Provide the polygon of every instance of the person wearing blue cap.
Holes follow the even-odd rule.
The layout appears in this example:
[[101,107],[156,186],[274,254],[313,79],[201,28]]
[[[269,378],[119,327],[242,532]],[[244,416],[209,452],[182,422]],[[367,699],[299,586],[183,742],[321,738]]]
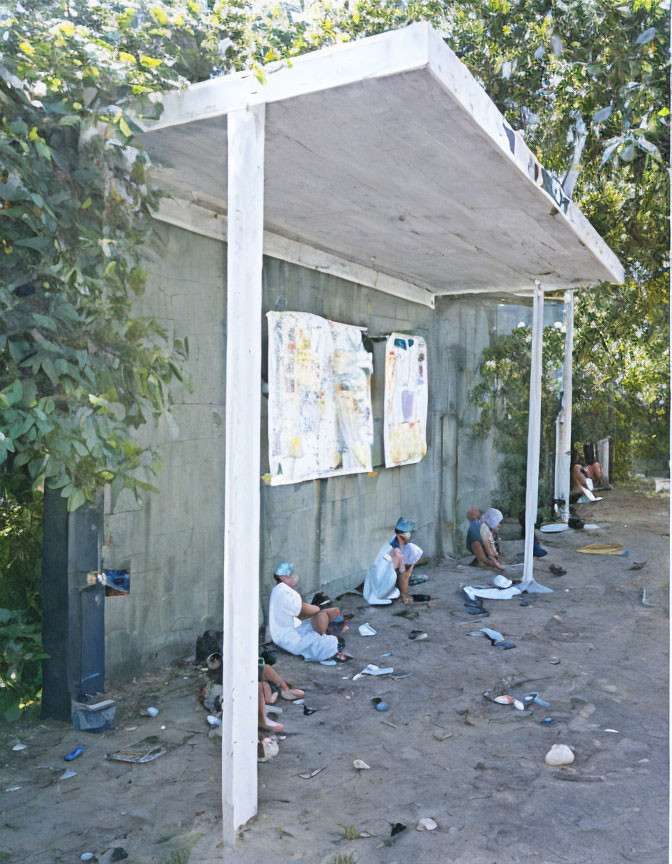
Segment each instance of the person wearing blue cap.
[[408,584],[415,565],[422,556],[424,550],[409,541],[416,523],[401,517],[395,526],[395,536],[381,547],[372,565],[368,568],[364,585],[363,596],[370,605],[383,605],[390,604],[392,600],[400,597],[405,606],[410,602],[408,598]]
[[[271,593],[269,604],[269,628],[271,637],[274,643],[290,653],[303,656],[306,661],[319,661],[334,659],[340,662],[350,659],[348,655],[339,652],[337,636],[326,633],[332,622],[342,614],[337,607],[322,609],[316,605],[305,603],[296,588],[298,577],[291,562],[283,562],[274,573],[276,584]],[[348,628],[346,624],[340,632],[345,632]]]

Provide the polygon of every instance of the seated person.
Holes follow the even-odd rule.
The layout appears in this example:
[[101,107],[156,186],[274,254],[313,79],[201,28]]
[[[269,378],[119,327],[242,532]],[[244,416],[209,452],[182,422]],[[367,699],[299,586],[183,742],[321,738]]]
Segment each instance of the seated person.
[[414,528],[414,523],[401,517],[394,528],[395,536],[390,541],[386,541],[380,549],[372,565],[368,568],[364,585],[363,596],[370,605],[385,605],[400,597],[404,604],[408,606],[408,584],[415,565],[422,556],[424,550],[409,541]]
[[473,504],[467,511],[466,516],[470,523],[477,522],[479,524],[483,513],[479,507]]
[[572,457],[572,464],[570,476],[570,495],[575,496],[579,496],[585,494],[587,490],[592,491],[600,487],[611,488],[606,482],[603,476],[600,464],[597,460],[591,464],[585,465],[581,465],[577,453],[573,450]]
[[[274,643],[290,653],[303,656],[306,661],[320,661],[334,658],[341,663],[350,657],[339,652],[338,637],[326,633],[330,623],[341,615],[340,609],[334,607],[321,610],[318,606],[305,603],[295,588],[298,582],[298,577],[293,571],[293,565],[284,561],[275,572],[274,577],[277,583],[271,593],[269,604],[269,628],[271,637]],[[348,629],[347,625],[342,628],[343,632]],[[301,622],[296,626],[295,618]]]
[[[494,535],[497,531],[503,518],[502,514],[498,509],[490,508],[479,521],[472,521],[468,530],[466,542],[467,548],[476,558],[479,565],[501,569],[503,565]],[[475,512],[471,507],[469,512]]]
[[259,682],[258,689],[258,729],[264,732],[269,731],[273,733],[280,733],[284,728],[283,724],[277,722],[269,719],[266,715],[266,703],[262,684]]

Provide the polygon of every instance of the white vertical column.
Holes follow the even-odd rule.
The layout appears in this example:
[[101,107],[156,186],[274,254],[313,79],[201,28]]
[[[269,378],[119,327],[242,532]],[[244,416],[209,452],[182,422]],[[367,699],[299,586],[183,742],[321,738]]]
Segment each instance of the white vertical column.
[[546,592],[551,590],[537,584],[533,576],[533,559],[534,527],[537,513],[540,449],[542,357],[544,293],[540,284],[536,281],[534,292],[531,361],[528,431],[525,532],[525,546],[523,579],[520,589]]
[[228,117],[227,305],[225,506],[224,523],[223,709],[222,726],[222,800],[224,847],[230,849],[234,846],[237,829],[257,813],[257,738],[260,493],[260,427],[264,161],[264,133],[265,105],[229,113]]
[[564,295],[565,325],[566,330],[564,351],[562,417],[561,438],[559,445],[559,452],[560,474],[557,485],[559,493],[556,497],[563,498],[565,502],[562,512],[563,522],[567,523],[569,519],[569,510],[571,458],[571,441],[573,394],[573,338],[574,316],[574,292],[568,289]]

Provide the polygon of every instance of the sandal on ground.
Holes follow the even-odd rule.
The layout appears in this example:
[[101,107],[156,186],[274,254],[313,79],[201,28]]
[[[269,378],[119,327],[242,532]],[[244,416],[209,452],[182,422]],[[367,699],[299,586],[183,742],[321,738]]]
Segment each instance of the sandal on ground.
[[294,701],[301,698],[305,695],[304,691],[297,689],[289,689],[285,690],[281,690],[280,694],[282,698],[288,701]]
[[281,732],[284,728],[283,724],[275,722],[267,718],[266,723],[258,727],[265,731],[269,731],[275,733]]
[[338,663],[343,663],[347,662],[353,658],[353,656],[344,652],[340,652],[335,654],[333,658]]

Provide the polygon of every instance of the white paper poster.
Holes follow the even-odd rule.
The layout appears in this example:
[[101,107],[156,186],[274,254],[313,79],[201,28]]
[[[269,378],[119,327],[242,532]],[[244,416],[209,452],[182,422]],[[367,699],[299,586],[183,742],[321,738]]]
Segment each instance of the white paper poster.
[[428,381],[427,350],[424,338],[397,333],[392,333],[387,340],[385,366],[385,399],[384,432],[385,466],[391,467],[420,462],[427,450],[426,432],[428,397]]
[[363,347],[360,328],[331,321],[309,313],[291,312],[268,312],[267,316],[269,329],[269,412],[268,423],[271,485],[289,484],[331,475],[372,471],[373,422],[370,389],[372,357]]

